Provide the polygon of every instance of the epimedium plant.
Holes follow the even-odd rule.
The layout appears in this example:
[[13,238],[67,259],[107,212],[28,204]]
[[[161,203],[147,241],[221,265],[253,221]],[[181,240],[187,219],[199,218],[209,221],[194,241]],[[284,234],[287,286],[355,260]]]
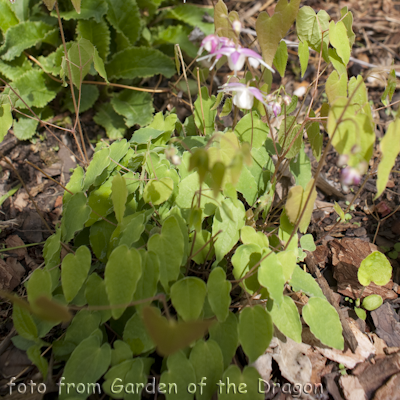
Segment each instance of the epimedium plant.
[[[299,8],[300,0],[279,0],[272,16],[263,11],[257,19],[256,32],[262,55],[241,45],[241,26],[237,12],[229,12],[221,0],[214,8],[215,33],[205,37],[199,50],[207,52],[199,61],[212,63],[213,72],[227,62],[233,73],[231,80],[220,88],[217,96],[211,95],[207,86],[200,87],[192,115],[182,124],[174,112],[160,113],[129,137],[111,143],[99,142],[89,167],[75,169],[64,195],[62,221],[44,245],[44,267],[35,270],[26,284],[27,300],[2,293],[14,302],[13,321],[18,334],[12,342],[25,351],[44,376],[48,375],[48,362],[42,353],[52,350],[57,366],[63,367],[60,383],[60,398],[86,398],[90,393],[73,388],[67,393],[66,383],[89,384],[102,380],[102,390],[113,398],[139,398],[149,375],[158,375],[160,384],[177,386],[177,391],[165,392],[167,399],[211,399],[216,390],[221,399],[231,396],[218,385],[221,380],[245,384],[244,398],[263,399],[263,392],[257,391],[259,375],[256,369],[248,365],[242,370],[230,363],[240,345],[250,365],[266,351],[276,328],[293,341],[301,342],[302,318],[315,336],[325,345],[339,349],[344,348],[341,324],[337,313],[311,275],[298,265],[305,255],[304,250],[314,250],[312,235],[304,235],[309,225],[316,193],[310,161],[304,150],[304,131],[321,170],[328,150],[332,144],[355,178],[364,172],[371,158],[375,140],[374,125],[365,84],[361,76],[348,78],[346,69],[354,41],[351,13],[344,7],[340,21],[334,22],[323,10],[317,14],[309,7]],[[284,77],[288,55],[284,37],[295,21],[299,41],[299,57],[303,75],[307,67],[310,49],[319,53],[319,66],[309,105],[301,104],[282,87],[272,91],[273,66]],[[391,123],[381,145],[383,157],[378,170],[378,187],[385,187],[394,154],[385,150],[386,137],[395,135],[397,119]],[[68,51],[64,69],[67,82],[77,79],[79,91],[86,65],[72,63],[73,44]],[[290,188],[287,198],[277,203],[277,182],[287,167],[297,183]],[[381,281],[374,254],[360,269],[360,281]],[[332,70],[324,85],[328,100],[316,112],[319,81],[326,67]],[[291,296],[301,290],[309,301],[299,308]],[[223,128],[218,117],[233,112],[233,125]],[[324,149],[320,125],[324,126],[330,139]],[[188,72],[181,57],[176,57],[176,68]],[[90,51],[96,64],[98,48],[91,44]],[[53,327],[71,321],[65,331]],[[99,74],[104,70],[98,61]],[[307,112],[300,120],[301,109]],[[196,389],[187,391],[192,383]]]

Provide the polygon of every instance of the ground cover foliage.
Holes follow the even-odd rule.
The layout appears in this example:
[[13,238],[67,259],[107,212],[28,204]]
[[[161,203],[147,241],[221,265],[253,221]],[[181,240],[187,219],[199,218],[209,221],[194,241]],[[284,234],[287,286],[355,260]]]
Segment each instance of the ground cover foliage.
[[[241,50],[239,15],[229,11],[221,0],[207,13],[214,16],[214,25],[202,21],[205,10],[186,3],[158,11],[159,1],[146,2],[146,18],[138,12],[145,6],[142,1],[45,1],[46,9],[41,2],[17,0],[14,4],[1,0],[1,26],[4,42],[0,50],[0,70],[5,87],[1,97],[0,134],[4,136],[12,125],[18,139],[30,139],[40,120],[44,121],[52,112],[48,104],[56,98],[75,114],[96,105],[95,121],[104,127],[113,143],[98,142],[91,162],[85,166],[86,152],[78,143],[83,164],[75,169],[64,195],[62,221],[44,245],[44,267],[34,270],[26,284],[27,300],[2,292],[14,304],[13,319],[18,335],[12,339],[15,346],[24,350],[45,378],[50,373],[47,352],[51,351],[63,382],[88,384],[101,380],[103,391],[114,398],[140,398],[142,389],[130,384],[146,384],[149,375],[158,374],[160,384],[177,384],[179,390],[165,393],[167,399],[212,399],[220,379],[247,385],[240,398],[264,398],[257,390],[259,375],[255,367],[247,366],[242,370],[230,363],[240,347],[250,365],[267,350],[276,328],[290,339],[301,343],[302,319],[320,342],[329,347],[344,349],[340,318],[312,276],[299,265],[314,243],[311,235],[306,235],[317,193],[309,159],[304,150],[304,131],[318,163],[318,175],[331,145],[342,157],[345,178],[350,185],[367,171],[375,140],[374,126],[366,86],[361,76],[349,78],[346,71],[354,41],[351,12],[343,7],[340,21],[332,21],[326,12],[315,13],[310,7],[300,7],[300,1],[279,0],[272,17],[265,12],[258,16],[256,33],[264,62],[284,76],[288,57],[286,42],[282,40],[294,22],[299,40],[299,61],[304,75],[311,50],[320,54],[318,78],[328,63],[334,67],[325,84],[327,102],[314,108],[316,89],[304,119],[299,119],[297,96],[288,96],[283,86],[271,93],[272,71],[255,64],[256,57]],[[249,56],[244,76],[221,88],[216,97],[202,84],[208,75],[195,68],[199,88],[192,115],[182,123],[173,111],[154,115],[151,94],[130,89],[142,78],[160,74],[168,78],[186,68],[181,51],[194,59],[198,49],[186,37],[196,25],[208,36],[213,33],[202,47],[218,60],[216,70],[228,59],[237,73],[237,62],[231,56],[235,52]],[[399,120],[397,115],[380,144],[382,158],[378,168],[378,196],[384,189],[399,150],[393,144],[398,142]],[[384,285],[390,280],[391,266],[377,251],[363,261],[358,274],[361,285]],[[283,168],[288,168],[296,179],[282,208],[274,203],[276,186]],[[373,295],[357,303],[359,315],[380,306],[382,300]],[[87,398],[89,393],[79,391],[60,386],[60,398]],[[89,73],[101,82],[121,81],[119,89],[111,85],[101,92],[93,82],[84,80]],[[233,125],[218,131],[218,117],[231,112],[233,105]],[[392,71],[382,101],[391,100],[396,83]],[[300,309],[290,295],[301,290],[309,299]],[[73,40],[59,38],[59,21]],[[329,135],[328,146],[322,147],[321,125]],[[130,138],[123,138],[127,129],[140,126]],[[152,26],[153,19],[165,20],[165,24]],[[198,385],[193,393],[186,389],[194,382]],[[219,398],[232,397],[221,389]],[[76,117],[75,130],[80,135],[79,121]],[[218,42],[227,37],[234,45]],[[343,221],[345,212],[337,210]],[[207,44],[217,42],[215,49]]]

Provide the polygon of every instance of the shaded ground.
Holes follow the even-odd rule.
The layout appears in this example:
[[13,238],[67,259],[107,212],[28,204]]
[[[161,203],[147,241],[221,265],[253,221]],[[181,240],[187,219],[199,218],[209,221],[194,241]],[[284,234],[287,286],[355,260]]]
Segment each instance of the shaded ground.
[[[319,246],[314,253],[314,260],[330,287],[334,298],[348,322],[358,344],[358,352],[354,354],[329,351],[304,332],[303,345],[286,350],[288,345],[277,341],[274,346],[284,353],[300,354],[312,363],[312,384],[324,383],[323,399],[362,399],[365,393],[368,399],[396,399],[399,393],[394,390],[400,387],[400,319],[399,315],[400,249],[396,244],[400,242],[400,159],[396,164],[385,192],[377,201],[373,201],[376,191],[376,178],[373,174],[363,183],[358,198],[353,202],[354,194],[360,188],[354,187],[347,193],[341,187],[336,154],[333,150],[328,156],[322,178],[318,185],[319,193],[309,231]],[[71,168],[77,166],[69,149],[74,149],[73,139],[63,135],[59,136],[66,146],[62,146],[51,136],[31,142],[17,142],[11,131],[0,145],[1,153],[8,157],[12,165],[1,159],[0,197],[6,194],[23,180],[24,184],[16,193],[4,200],[0,215],[0,242],[5,249],[37,243],[25,249],[3,251],[0,260],[0,286],[24,295],[23,283],[32,271],[43,263],[42,244],[59,221],[62,210],[63,188],[49,178],[54,179],[64,185],[68,182]],[[352,54],[356,60],[350,63],[349,75],[369,76],[367,84],[374,114],[377,137],[383,137],[387,123],[391,118],[390,111],[381,108],[380,98],[385,86],[385,80],[378,79],[381,73],[366,65],[389,66],[400,59],[400,2],[388,0],[338,2],[302,1],[316,10],[324,9],[336,20],[340,15],[340,8],[347,5],[354,16],[354,30],[357,39]],[[357,289],[354,274],[361,260],[376,248],[388,255],[393,268],[393,280],[387,287],[372,289],[372,293],[380,293],[386,301],[379,310],[371,313],[365,323],[354,314],[354,293]],[[4,387],[10,376],[37,377],[37,372],[24,353],[14,348],[10,343],[13,332],[10,303],[1,302],[0,310],[0,395],[6,395]],[[282,82],[278,78],[273,85],[284,84],[288,94],[307,86],[316,78],[317,56],[311,53],[312,62],[301,80],[296,50],[290,50],[287,75]],[[254,29],[256,18],[260,11],[273,12],[275,1],[226,1],[229,10],[237,10],[249,28]],[[271,372],[264,379],[280,383],[282,388],[266,395],[266,398],[285,399],[293,398],[284,392],[284,383],[295,382],[288,366],[285,370],[272,348],[270,354],[273,359]],[[155,96],[155,104],[159,111],[176,107],[181,119],[190,113],[187,106],[169,94]],[[92,122],[92,111],[82,115],[83,128],[88,138],[95,139],[105,133]],[[345,210],[352,201],[354,206],[350,209],[348,222],[336,225],[337,215],[333,208],[335,200]],[[370,165],[371,170],[375,169],[380,155],[376,151]],[[338,364],[343,364],[349,375],[341,375]],[[35,169],[27,161],[41,168],[46,175]],[[286,37],[296,42],[294,34]],[[296,299],[300,304],[302,300],[300,293]],[[400,99],[396,92],[393,102]],[[322,286],[323,277],[317,280]],[[167,86],[167,82],[162,82],[160,86]],[[89,156],[92,150],[87,145]],[[212,4],[211,0],[202,3]]]

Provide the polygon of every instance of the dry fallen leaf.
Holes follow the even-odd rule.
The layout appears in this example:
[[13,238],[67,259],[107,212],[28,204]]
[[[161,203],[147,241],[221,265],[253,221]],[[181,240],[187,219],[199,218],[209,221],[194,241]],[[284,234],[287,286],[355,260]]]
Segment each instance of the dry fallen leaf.
[[343,391],[346,400],[367,400],[366,394],[357,377],[355,376],[347,375],[341,377],[339,381]]

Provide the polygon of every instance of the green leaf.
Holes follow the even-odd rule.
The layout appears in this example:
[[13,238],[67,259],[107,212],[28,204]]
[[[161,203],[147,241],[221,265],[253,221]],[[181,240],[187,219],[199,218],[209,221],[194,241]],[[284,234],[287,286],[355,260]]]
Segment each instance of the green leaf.
[[[148,143],[148,142],[157,138],[164,133],[164,131],[150,127],[145,127],[147,128],[142,128],[135,131],[130,141],[131,143],[142,144]],[[151,124],[154,124],[154,120],[153,123]]]
[[[87,302],[89,306],[106,306],[110,305],[108,299],[105,285],[104,281],[100,276],[95,273],[92,273],[87,280],[85,288],[85,295]],[[111,318],[111,310],[102,310],[98,312],[101,317],[101,322],[104,323]]]
[[199,318],[202,310],[207,290],[206,284],[200,279],[196,277],[186,277],[174,283],[171,287],[171,300],[174,307],[185,322],[186,321],[195,320]]
[[91,254],[89,249],[85,246],[80,246],[77,250],[75,254],[70,253],[65,256],[62,262],[61,269],[61,277],[64,296],[68,303],[72,301],[78,293],[87,277],[91,266]]
[[92,335],[98,328],[101,321],[101,317],[99,313],[95,312],[91,312],[86,310],[81,310],[76,314],[71,323],[68,327],[65,336],[65,342],[70,342],[76,345],[80,344],[83,340]]
[[135,0],[109,0],[108,3],[109,9],[108,7],[107,19],[116,31],[124,35],[129,41],[131,45],[135,44],[139,37],[139,33],[141,29],[141,22],[139,10]]
[[284,296],[283,301],[280,306],[274,301],[272,302],[272,306],[270,306],[270,301],[268,304],[268,310],[272,317],[273,322],[280,331],[286,336],[298,343],[302,342],[301,334],[302,332],[302,326],[298,310],[293,300],[288,296]]
[[[328,51],[329,37],[327,31],[329,28],[330,15],[324,10],[320,10],[317,15],[314,10],[310,6],[305,6],[299,10],[296,21],[297,33],[301,42],[307,41],[309,46],[319,54],[321,50],[321,42],[323,39],[322,52],[325,61],[328,61]],[[324,32],[324,35],[322,39],[322,32]]]
[[[312,122],[307,128],[307,134],[313,154],[315,158],[316,158],[318,162],[321,156],[321,155],[323,140],[323,136],[320,132],[320,127],[318,122]],[[315,113],[311,110],[310,115],[310,117],[315,117]]]
[[254,227],[249,226],[245,226],[241,229],[240,236],[241,240],[243,244],[255,244],[259,245],[261,249],[263,248],[267,248],[269,247],[269,243],[268,238],[262,231],[255,231]]
[[348,11],[348,7],[346,6],[340,10],[341,12],[341,20],[345,26],[347,31],[347,35],[350,43],[350,47],[354,46],[355,39],[355,35],[352,29],[353,23],[353,17],[352,12]]
[[113,344],[113,349],[111,353],[111,365],[112,367],[122,363],[125,361],[133,359],[132,358],[133,354],[128,344],[121,340],[115,340]]
[[20,22],[22,22],[28,20],[30,13],[29,0],[21,0],[23,1],[13,2],[10,6],[11,8]]
[[326,82],[325,87],[326,93],[330,104],[334,103],[338,97],[347,97],[347,74],[343,74],[339,76],[337,72],[333,71],[328,78]]
[[95,153],[92,160],[89,165],[86,172],[84,182],[83,189],[86,190],[93,184],[95,183],[96,178],[102,174],[104,170],[108,167],[111,162],[109,155],[110,155],[110,148],[107,147],[103,149],[96,152]]
[[209,15],[213,16],[213,10],[205,8],[201,8],[191,4],[182,4],[178,6],[173,8],[168,11],[164,18],[176,19],[190,25],[195,28],[197,27],[207,35],[214,33],[214,25],[211,23],[204,22],[204,15],[208,13]]
[[288,249],[284,251],[280,251],[277,255],[278,259],[281,263],[285,282],[291,279],[293,272],[297,265],[297,261],[298,249],[296,248],[294,249]]
[[307,40],[304,41],[299,43],[298,52],[300,62],[301,70],[301,77],[303,77],[306,71],[308,66],[309,56],[309,46]]
[[241,142],[247,142],[251,144],[253,148],[261,148],[267,138],[269,133],[269,129],[267,124],[263,123],[259,117],[256,113],[250,113],[242,117],[235,127],[235,133],[238,137]]
[[166,201],[170,197],[172,193],[174,188],[174,184],[171,178],[166,177],[159,180],[151,179],[146,185],[143,194],[143,200],[147,203],[151,203],[154,205],[159,205]]
[[209,328],[210,338],[218,344],[221,350],[223,355],[224,365],[224,369],[228,367],[231,363],[236,351],[239,344],[238,331],[238,321],[236,315],[231,312],[229,312],[228,316],[224,322],[218,322]]
[[[143,249],[139,250],[142,260],[142,275],[137,284],[137,287],[133,299],[134,301],[149,298],[156,295],[157,291],[157,287],[160,276],[160,262],[158,256],[154,253],[150,251],[147,252]],[[147,304],[151,304],[151,300],[150,302],[136,305],[136,310],[140,310]]]
[[226,280],[226,276],[225,272],[222,268],[218,267],[213,270],[209,276],[207,283],[208,300],[210,304],[211,308],[217,317],[219,322],[224,322],[229,314],[229,308],[231,301],[230,293],[232,286],[230,282]]
[[283,39],[295,20],[299,8],[300,0],[292,0],[289,2],[286,0],[279,0],[276,6],[272,17],[271,18],[267,12],[261,12],[258,17],[256,23],[256,29],[259,43],[261,48],[264,61],[269,65],[272,65],[273,60],[281,40]]
[[212,325],[214,321],[208,320],[184,322],[178,322],[161,317],[158,308],[146,306],[143,310],[143,318],[147,329],[154,343],[156,344],[158,353],[164,356],[170,355],[186,347],[194,341],[203,337],[207,330]]
[[72,3],[74,7],[76,12],[79,14],[81,13],[81,0],[71,0]]
[[176,385],[177,389],[176,394],[174,390],[166,390],[165,396],[167,400],[179,399],[180,400],[192,400],[195,396],[187,391],[188,383],[196,382],[196,375],[192,364],[186,357],[183,351],[180,351],[172,355],[167,358],[167,370],[162,373],[160,380],[160,384],[164,384],[167,388],[175,386],[171,385]]
[[55,5],[56,0],[43,0],[43,1],[50,12],[54,7],[54,3]]
[[157,233],[151,236],[147,244],[148,250],[154,252],[159,257],[160,263],[160,280],[164,288],[168,288],[169,282],[177,280],[179,273],[183,255],[184,247],[184,239],[178,221],[174,216],[169,216],[164,222],[162,226],[161,234]]
[[196,399],[201,400],[211,400],[215,390],[215,386],[222,376],[223,370],[223,356],[220,348],[217,343],[212,340],[205,341],[203,340],[199,340],[192,349],[190,355],[189,359],[194,368],[197,380],[205,384],[203,387],[203,391],[197,392]]
[[109,301],[112,306],[120,305],[123,307],[117,308],[113,308],[111,312],[114,319],[118,319],[122,315],[126,308],[127,304],[131,302],[136,288],[137,283],[142,273],[141,258],[139,253],[135,248],[129,249],[126,245],[122,245],[113,250],[106,265],[104,279],[107,293]]
[[78,192],[72,196],[67,205],[64,211],[64,215],[62,221],[61,228],[62,236],[62,240],[67,243],[72,239],[75,233],[83,228],[85,223],[88,219],[91,212],[90,207],[86,205],[87,199],[83,192]]
[[[87,85],[83,84],[81,88],[81,97],[79,107],[79,112],[80,114],[92,108],[99,96],[100,92],[96,85]],[[65,105],[71,113],[75,112],[72,96],[68,96],[65,100]],[[79,94],[78,89],[74,87],[75,95],[76,100],[79,98]]]
[[383,304],[383,300],[381,296],[379,295],[373,294],[364,298],[362,303],[362,307],[369,311],[372,311],[378,308]]
[[136,124],[141,125],[139,126],[148,125],[152,121],[154,109],[152,105],[152,98],[149,93],[132,91],[132,90],[125,89],[114,96],[111,101],[115,111],[119,114],[125,117],[125,123],[127,127],[131,127]]
[[106,129],[107,137],[111,139],[118,139],[123,137],[126,130],[126,126],[123,117],[116,113],[111,103],[102,103],[99,107],[97,112],[93,119],[96,123],[100,125]]
[[[7,78],[13,81],[22,75],[26,72],[32,70],[32,64],[28,60],[24,53],[22,55],[16,58],[11,61],[5,61],[0,59],[0,73],[4,75]],[[3,99],[5,93],[3,91]],[[1,4],[5,4],[0,2],[0,8]]]
[[254,362],[257,358],[263,354],[268,347],[273,335],[273,325],[271,315],[260,305],[256,305],[253,307],[247,307],[242,310],[239,316],[239,323],[238,327],[239,339],[243,349],[249,359],[250,363]]
[[358,307],[355,307],[354,310],[355,312],[358,317],[359,318],[365,321],[367,316],[366,311]]
[[273,63],[277,70],[281,76],[282,77],[284,77],[287,64],[288,56],[287,47],[286,42],[282,40],[283,41],[280,41],[279,45],[275,54]]
[[4,43],[0,48],[1,57],[5,60],[9,61],[20,55],[25,50],[37,45],[39,42],[51,42],[57,31],[54,27],[43,22],[24,21],[8,28],[6,33]]
[[390,263],[387,259],[385,255],[375,250],[362,261],[358,270],[357,275],[359,281],[363,286],[367,286],[373,281],[376,285],[383,286],[387,284],[390,281],[392,273],[392,267]]
[[302,291],[309,296],[313,297],[317,297],[323,299],[325,299],[321,289],[318,284],[311,275],[304,271],[301,267],[297,266],[294,270],[291,279],[289,283],[292,287],[292,290],[296,292]]
[[[29,107],[38,107],[40,108],[46,106],[49,102],[55,98],[59,89],[59,85],[50,80],[46,77],[44,72],[40,70],[31,70],[14,80],[13,85],[14,89],[18,90],[19,94]],[[16,104],[17,107],[26,108],[26,107],[19,99]]]
[[388,77],[387,84],[384,92],[381,97],[382,104],[383,103],[386,107],[388,104],[387,98],[389,101],[391,101],[396,88],[396,74],[394,69],[392,69],[389,74]]
[[28,310],[19,306],[19,305],[14,303],[13,308],[13,323],[16,330],[18,334],[22,337],[26,339],[35,341],[38,337],[37,327],[31,315]]
[[10,2],[4,1],[0,1],[0,29],[3,33],[3,36],[9,28],[18,24],[19,22],[12,9]]
[[[201,89],[201,96],[198,97],[194,104],[195,110],[195,123],[200,132],[205,133],[205,135],[211,135],[215,130],[214,124],[217,110],[211,110],[216,100],[216,98],[213,94],[210,98],[209,96],[207,87],[203,86]],[[203,117],[202,108],[204,113],[204,121]]]
[[[101,22],[104,15],[107,11],[108,7],[106,0],[86,0],[82,3],[80,8],[80,12],[77,12],[76,6],[80,0],[74,0],[75,4],[73,10],[72,7],[67,11],[60,11],[60,15],[62,19],[67,20],[78,20],[82,19],[87,20],[91,18],[94,18],[96,22]],[[57,17],[57,14],[53,11],[50,15]]]
[[128,191],[127,191],[125,178],[118,174],[113,178],[112,185],[112,194],[111,194],[115,215],[118,222],[121,223],[124,216],[125,210],[125,205],[128,195]]
[[340,76],[343,74],[347,76],[347,67],[334,48],[329,48],[328,52],[329,56],[329,59],[339,75]]
[[14,120],[13,126],[14,134],[18,139],[22,141],[31,139],[36,133],[38,122],[37,120],[20,116],[19,120]]
[[313,236],[310,234],[305,234],[307,235],[303,235],[300,239],[300,244],[303,249],[303,250],[307,250],[311,252],[315,251],[316,247],[315,245]]
[[[299,152],[301,148],[303,141],[303,132],[298,133],[301,128],[300,124],[296,124],[296,117],[292,116],[288,116],[286,119],[286,123],[282,122],[278,133],[279,143],[282,147],[284,151],[289,150],[285,157],[289,159],[295,157]],[[296,135],[298,137],[295,139]]]
[[11,110],[11,105],[9,104],[4,104],[0,106],[0,142],[2,142],[4,138],[7,134],[13,123],[13,120]]
[[379,144],[382,155],[381,161],[379,163],[377,173],[377,193],[373,199],[376,199],[382,194],[386,187],[389,177],[391,171],[395,163],[397,156],[400,152],[400,120],[398,117],[396,120],[391,122],[388,127],[385,135]]
[[[212,231],[213,236],[217,234],[221,230],[222,232],[217,235],[215,244],[214,245],[217,263],[222,260],[225,255],[232,249],[239,239],[239,231],[244,225],[244,221],[245,215],[243,203],[238,202],[238,208],[234,205],[231,199],[226,199],[224,202],[227,207],[219,207],[216,211],[213,222]],[[227,214],[227,210],[231,211],[231,215]],[[234,219],[231,219],[232,215]]]
[[338,315],[335,309],[327,300],[316,297],[311,297],[306,305],[302,310],[302,317],[309,326],[311,331],[314,335],[317,338],[324,344],[342,351],[344,347],[344,340],[342,334],[342,326]]
[[148,333],[141,317],[138,313],[135,313],[126,323],[123,333],[123,338],[124,342],[128,343],[134,355],[138,355],[144,353],[154,350],[155,346]]
[[268,250],[270,253],[267,258],[262,261],[260,266],[258,270],[258,280],[262,286],[267,289],[270,297],[279,305],[283,302],[283,293],[284,285],[286,281],[283,273],[283,269],[281,264],[276,254]]
[[[70,63],[71,76],[73,84],[79,89],[85,76],[89,73],[93,61],[94,53],[94,47],[92,43],[88,40],[81,37],[79,40],[73,43],[71,47],[68,51],[68,59]],[[66,76],[69,76],[69,70],[64,61],[63,61],[62,67]]]
[[331,21],[329,27],[329,39],[332,46],[336,49],[337,53],[342,60],[345,65],[347,65],[349,61],[351,52],[350,43],[347,35],[347,31],[346,27],[342,21],[338,21],[336,25],[334,21]]
[[40,269],[36,269],[32,274],[27,284],[28,301],[32,307],[32,310],[35,311],[34,303],[39,297],[44,296],[51,299],[52,287],[51,277],[48,270]]
[[260,390],[260,386],[263,382],[256,368],[248,366],[245,366],[242,373],[237,365],[230,365],[224,372],[222,379],[218,385],[219,386],[218,393],[218,399],[223,400],[241,399],[242,400],[260,400],[264,399],[264,389]]
[[[174,48],[176,50],[175,46],[179,43],[180,48],[190,57],[193,58],[197,57],[198,47],[191,42],[188,38],[192,30],[189,26],[185,26],[180,24],[181,25],[170,25],[165,27],[161,26],[158,27],[157,33],[154,44],[166,44],[166,43],[175,45]],[[180,73],[180,63],[179,56],[177,59],[177,55],[175,52],[175,65],[177,69],[178,73]],[[187,91],[186,82],[182,81],[183,85],[182,89]],[[197,81],[191,81],[195,83],[195,91],[197,88]]]
[[39,344],[32,346],[27,350],[27,355],[31,362],[36,365],[42,375],[43,379],[46,379],[48,370],[48,363],[47,359],[42,356],[41,355],[42,351],[41,350],[41,346],[42,345]]
[[[306,151],[305,150],[304,143],[302,143],[300,152],[297,157],[290,160],[290,171],[295,176],[296,184],[301,186],[306,190],[307,185],[312,178],[311,163]],[[321,145],[322,143],[322,134],[321,137]]]
[[97,49],[99,54],[102,59],[106,60],[109,54],[110,50],[110,32],[109,28],[107,24],[102,18],[100,22],[90,19],[88,20],[79,20],[77,24],[77,28],[78,38],[82,38],[86,39],[92,43]]
[[[197,265],[201,265],[207,260],[211,260],[214,254],[214,249],[210,250],[211,244],[210,240],[211,238],[211,233],[206,230],[201,230],[201,232],[197,232],[193,248],[193,252],[194,256],[192,256],[193,261],[195,261]],[[209,243],[206,245],[207,241]]]
[[139,77],[149,77],[160,74],[164,75],[167,78],[171,78],[175,73],[175,67],[173,61],[159,50],[141,47],[129,47],[115,54],[111,61],[106,66],[107,75],[113,79],[131,79]]
[[[111,361],[111,349],[109,344],[105,343],[101,346],[99,337],[94,335],[86,338],[75,348],[67,362],[64,369],[63,375],[60,381],[59,392],[59,397],[61,400],[71,398],[80,399],[78,398],[86,399],[88,395],[94,393],[85,391],[91,387],[95,391],[95,384],[107,370]],[[79,387],[82,391],[82,386],[86,389],[82,392],[78,392]],[[67,383],[76,383],[70,388]],[[69,391],[65,390],[68,386]]]

